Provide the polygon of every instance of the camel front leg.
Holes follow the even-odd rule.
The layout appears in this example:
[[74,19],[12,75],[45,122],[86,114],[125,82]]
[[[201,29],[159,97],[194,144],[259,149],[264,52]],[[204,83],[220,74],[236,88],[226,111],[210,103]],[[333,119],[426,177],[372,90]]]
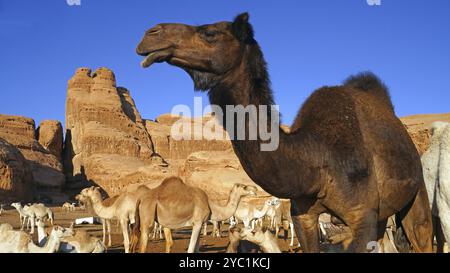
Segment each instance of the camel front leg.
[[245,218],[242,220],[245,228],[249,228],[250,227],[250,223],[249,219]]
[[203,224],[201,223],[199,224],[194,224],[192,231],[192,232],[188,249],[188,253],[192,253],[200,251],[199,250],[199,237],[201,229]]
[[111,231],[111,220],[106,220],[106,224],[108,236],[108,247],[111,247],[112,246]]
[[[293,223],[289,223],[289,226],[291,233],[290,246],[293,247],[294,245],[294,227]],[[300,242],[299,241],[298,246],[300,246]]]
[[123,235],[123,239],[124,239],[123,243],[124,245],[125,253],[129,253],[130,242],[129,238],[128,227],[128,220],[126,219],[121,219],[120,222],[121,227]]
[[24,223],[28,220],[27,217],[26,218],[25,216],[20,218],[21,220],[22,225],[21,226],[21,230],[24,230],[26,224],[27,226],[28,224],[29,223]]
[[162,227],[160,224],[158,228],[159,236],[160,240],[164,239],[163,238],[162,231]]
[[30,234],[34,234],[35,221],[35,217],[31,217],[31,229]]
[[107,220],[102,218],[101,221],[102,219],[102,228],[103,234],[102,243],[106,245],[106,222]]
[[207,222],[205,222],[203,226],[203,236],[207,236]]
[[318,219],[319,214],[311,208],[316,200],[310,200],[304,199],[299,201],[291,200],[291,212],[293,224],[297,234],[297,237],[302,247],[303,252],[310,253],[319,253],[320,251]]
[[[352,232],[352,237],[347,239],[343,242],[344,246],[348,252],[355,253],[366,253],[370,251],[377,251],[378,233],[378,217],[377,212],[372,210],[364,211],[357,210],[348,213],[344,219],[345,223],[349,226]],[[383,235],[384,233],[386,223],[384,223]]]

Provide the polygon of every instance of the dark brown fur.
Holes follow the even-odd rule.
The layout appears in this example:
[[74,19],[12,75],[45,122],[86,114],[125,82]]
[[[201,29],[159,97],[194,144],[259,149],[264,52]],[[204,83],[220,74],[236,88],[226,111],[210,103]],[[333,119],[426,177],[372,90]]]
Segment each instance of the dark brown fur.
[[[327,212],[339,218],[351,228],[353,237],[345,243],[349,251],[366,252],[368,242],[378,240],[384,231],[387,218],[395,213],[399,216],[406,235],[416,252],[431,252],[431,235],[432,231],[431,216],[422,175],[420,158],[406,130],[394,113],[387,89],[371,72],[350,77],[342,86],[324,87],[312,93],[301,108],[289,134],[280,129],[280,147],[272,152],[260,152],[261,140],[232,141],[234,149],[248,175],[265,190],[275,196],[292,200],[293,221],[305,252],[319,252],[318,217],[320,213]],[[248,13],[240,14],[234,21],[200,26],[191,26],[179,24],[162,24],[148,30],[136,51],[147,58],[142,64],[146,67],[156,62],[166,62],[182,68],[191,75],[196,89],[207,90],[211,103],[224,107],[228,105],[274,105],[273,98],[266,66],[262,52],[253,37],[253,29],[248,20]],[[247,119],[247,129],[252,121]]]

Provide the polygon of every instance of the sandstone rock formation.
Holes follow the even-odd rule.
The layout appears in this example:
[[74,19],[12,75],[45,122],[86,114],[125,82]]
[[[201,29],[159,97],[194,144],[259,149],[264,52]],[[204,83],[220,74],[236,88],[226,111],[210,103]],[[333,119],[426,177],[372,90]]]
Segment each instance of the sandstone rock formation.
[[450,122],[450,113],[444,114],[426,114],[407,116],[400,119],[405,125],[421,156],[428,148],[429,144],[430,132],[431,124],[436,121],[441,121]]
[[[109,194],[117,194],[127,185],[161,178],[161,174],[165,172],[165,168],[156,164],[152,157],[153,153],[152,140],[129,92],[124,88],[116,87],[115,75],[111,70],[104,68],[99,68],[93,74],[89,68],[79,68],[73,78],[69,80],[66,107],[66,135],[64,157],[67,176],[70,182],[84,182],[88,181],[101,186]],[[150,167],[153,171],[146,171]]]
[[64,185],[65,179],[63,172],[63,166],[56,156],[52,154],[36,140],[35,127],[34,120],[27,118],[18,116],[0,115],[0,138],[2,138],[19,149],[29,164],[31,169],[34,182],[39,187],[60,187]]
[[49,120],[43,120],[36,131],[38,142],[46,149],[52,154],[56,156],[60,161],[62,160],[63,138],[63,131],[61,123],[59,121]]
[[2,202],[9,201],[15,201],[20,200],[27,201],[31,201],[34,190],[34,185],[30,168],[27,161],[18,149],[13,145],[0,138],[0,199]]
[[[188,158],[191,153],[202,151],[226,151],[231,149],[231,143],[225,131],[216,121],[215,117],[211,115],[206,115],[202,117],[189,118],[168,114],[164,114],[156,118],[156,122],[150,121],[146,121],[146,127],[153,139],[155,139],[155,149],[159,152],[166,155],[165,158],[176,160],[184,160]],[[183,131],[183,125],[175,126],[178,121],[186,123],[189,128],[190,132]],[[217,134],[221,136],[220,138],[215,138],[210,134]],[[206,130],[207,126],[212,130]]]

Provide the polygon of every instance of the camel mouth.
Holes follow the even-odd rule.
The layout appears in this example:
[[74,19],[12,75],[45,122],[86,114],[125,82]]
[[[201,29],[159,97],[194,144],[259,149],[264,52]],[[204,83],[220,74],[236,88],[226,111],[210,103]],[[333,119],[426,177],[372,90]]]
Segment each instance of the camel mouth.
[[147,53],[145,58],[144,59],[141,63],[142,68],[147,68],[151,66],[152,64],[156,63],[160,63],[169,60],[172,56],[172,50],[169,48],[163,48],[165,49],[160,49],[152,51]]

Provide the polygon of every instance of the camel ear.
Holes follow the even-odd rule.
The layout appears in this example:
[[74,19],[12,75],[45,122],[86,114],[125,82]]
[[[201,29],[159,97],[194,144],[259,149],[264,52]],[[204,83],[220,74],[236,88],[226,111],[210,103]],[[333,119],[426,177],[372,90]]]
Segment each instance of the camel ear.
[[254,37],[253,29],[250,23],[249,22],[249,14],[246,12],[237,16],[234,20],[232,24],[232,31],[235,37],[240,41],[249,44],[254,42],[253,36]]

